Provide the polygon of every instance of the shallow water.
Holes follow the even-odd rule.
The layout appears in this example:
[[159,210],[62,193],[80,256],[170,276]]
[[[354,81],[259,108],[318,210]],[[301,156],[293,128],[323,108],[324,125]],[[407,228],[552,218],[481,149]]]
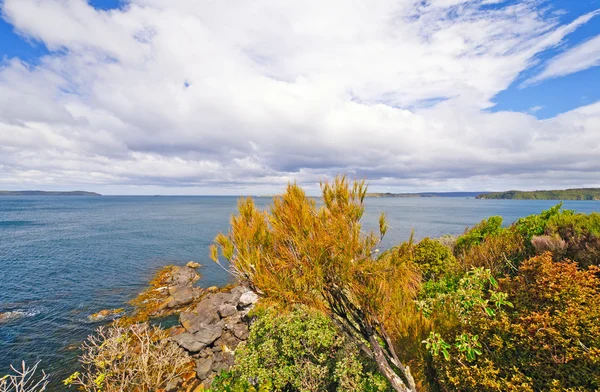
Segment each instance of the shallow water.
[[[0,312],[16,312],[10,319],[0,324],[0,374],[5,373],[11,363],[16,364],[23,359],[29,362],[42,361],[40,366],[54,375],[55,380],[64,377],[78,352],[73,349],[99,324],[88,322],[87,316],[102,309],[121,307],[143,289],[155,271],[166,264],[183,264],[192,259],[203,264],[201,286],[222,285],[228,281],[228,274],[208,259],[208,248],[217,232],[227,230],[229,217],[236,207],[236,197],[44,197],[0,197]],[[461,233],[466,227],[492,215],[502,215],[508,224],[520,217],[539,212],[555,204],[550,201],[485,200],[455,198],[367,198],[366,226],[376,227],[379,212],[387,212],[390,225],[384,246],[406,240],[413,229],[417,238]],[[565,202],[565,207],[582,212],[600,211],[600,202],[586,201]],[[258,198],[257,205],[266,206],[271,199]]]

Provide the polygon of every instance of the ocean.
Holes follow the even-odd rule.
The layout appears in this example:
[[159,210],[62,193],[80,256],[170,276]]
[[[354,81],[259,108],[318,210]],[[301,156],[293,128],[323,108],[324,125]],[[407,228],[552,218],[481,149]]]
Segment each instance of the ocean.
[[[0,324],[0,375],[7,373],[11,364],[42,362],[39,366],[52,375],[55,384],[72,370],[76,363],[77,347],[100,323],[89,322],[87,316],[102,309],[122,307],[144,288],[154,273],[163,266],[169,264],[183,265],[191,259],[202,264],[200,286],[223,285],[229,281],[229,275],[208,258],[208,247],[217,233],[227,230],[230,216],[236,209],[236,197],[107,196],[97,197],[55,196],[20,197],[0,196],[0,312],[13,312],[14,317]],[[539,212],[557,203],[552,201],[480,200],[469,198],[368,198],[364,221],[367,228],[376,228],[379,211],[387,214],[390,225],[383,247],[408,239],[413,231],[416,238],[438,237],[444,234],[460,234],[468,227],[491,215],[501,215],[507,225],[520,217]],[[600,201],[566,201],[563,207],[586,213],[600,210]],[[259,207],[267,207],[270,198],[256,198]]]

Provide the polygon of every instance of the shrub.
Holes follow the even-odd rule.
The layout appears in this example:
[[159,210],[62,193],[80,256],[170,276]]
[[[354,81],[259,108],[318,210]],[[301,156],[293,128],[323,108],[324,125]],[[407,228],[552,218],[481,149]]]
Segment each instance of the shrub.
[[519,264],[526,256],[526,250],[522,236],[512,228],[503,230],[495,235],[486,237],[481,243],[472,245],[463,252],[460,258],[460,266],[466,271],[475,268],[482,267],[489,270],[495,275],[501,275],[515,272]]
[[125,327],[118,326],[102,327],[98,328],[95,335],[91,335],[82,346],[82,354],[79,360],[83,368],[81,372],[76,372],[64,381],[64,385],[75,385],[86,391],[102,392],[133,391],[148,392],[162,389],[169,381],[176,378],[191,369],[191,359],[174,343],[169,340],[167,332],[156,326],[150,326],[146,324],[135,324]]
[[0,392],[40,392],[45,391],[48,383],[48,376],[42,369],[41,376],[36,376],[36,373],[39,362],[35,364],[30,368],[26,366],[25,362],[22,362],[20,370],[11,365],[11,369],[15,372],[11,374],[0,377]]
[[389,386],[383,377],[377,373],[372,362],[365,361],[359,354],[357,347],[349,342],[337,329],[329,318],[318,312],[299,308],[283,315],[273,310],[260,310],[251,328],[248,340],[240,345],[236,351],[236,362],[231,373],[220,377],[213,385],[213,389],[218,391],[254,389],[268,391],[388,391]]
[[584,214],[572,214],[562,214],[553,216],[548,221],[545,230],[546,234],[560,237],[566,244],[565,249],[558,255],[570,259],[577,262],[581,267],[585,268],[591,265],[600,265],[600,214],[594,213],[588,215]]
[[497,235],[502,229],[502,217],[498,216],[494,216],[483,220],[478,224],[470,229],[466,230],[464,234],[458,237],[454,249],[455,255],[459,256],[473,246],[480,244],[489,236]]
[[539,214],[534,214],[517,220],[513,225],[516,229],[524,238],[528,243],[535,236],[539,236],[546,233],[546,227],[549,221],[554,218],[560,216],[572,215],[575,211],[571,210],[561,210],[563,204],[562,202],[546,210],[543,211]]
[[420,318],[414,303],[419,287],[420,275],[407,254],[396,248],[380,253],[376,249],[387,229],[387,223],[384,214],[379,219],[379,233],[364,233],[360,221],[363,215],[366,190],[364,182],[349,183],[345,177],[337,177],[333,183],[322,184],[323,205],[318,208],[314,200],[307,197],[300,187],[291,183],[282,196],[274,198],[273,204],[268,211],[258,211],[251,199],[240,200],[239,214],[231,218],[231,232],[217,236],[216,245],[211,248],[211,257],[218,262],[219,253],[230,262],[232,274],[267,300],[285,306],[303,304],[324,312],[342,327],[344,333],[363,348],[377,364],[380,371],[397,391],[414,391],[416,387],[410,369],[397,353],[397,349],[401,348],[400,339],[409,336],[416,337]]
[[421,269],[424,281],[440,279],[447,271],[453,271],[456,267],[456,260],[453,254],[446,246],[442,245],[439,241],[428,238],[424,238],[414,248],[413,262]]
[[[492,314],[479,311],[466,313],[463,321],[436,327],[439,337],[433,334],[428,341],[433,357],[433,373],[443,389],[457,389],[463,391],[547,390],[551,391],[568,390],[579,391],[600,389],[600,288],[599,269],[580,270],[575,263],[569,261],[553,262],[550,253],[523,261],[516,276],[500,279],[499,284],[500,296],[515,306],[501,306]],[[469,358],[466,354],[469,349],[479,351]],[[458,296],[468,303],[473,303],[468,297]],[[460,337],[478,337],[475,342]],[[494,295],[490,291],[487,298],[492,299]],[[439,355],[445,348],[447,355]]]

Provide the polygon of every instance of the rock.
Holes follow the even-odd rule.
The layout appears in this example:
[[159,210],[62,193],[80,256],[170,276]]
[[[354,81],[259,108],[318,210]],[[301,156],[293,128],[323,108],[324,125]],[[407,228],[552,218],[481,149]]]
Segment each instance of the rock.
[[179,386],[183,381],[181,377],[177,377],[173,379],[172,379],[166,384],[165,389],[166,392],[173,392],[177,391]]
[[25,313],[21,311],[10,311],[6,312],[0,312],[0,324],[3,323],[7,322],[14,319],[22,317],[26,314]]
[[220,289],[216,286],[212,286],[208,288],[205,290],[208,292],[215,292],[219,290]]
[[175,291],[171,296],[167,305],[168,308],[173,308],[189,304],[195,299],[195,292],[192,287],[187,286]]
[[194,334],[194,338],[198,341],[206,345],[210,345],[222,335],[222,328],[218,326],[206,326]]
[[199,279],[199,275],[194,269],[187,267],[174,267],[171,274],[171,282],[170,286],[186,286],[190,285]]
[[198,305],[194,311],[188,312],[182,312],[180,316],[180,322],[182,325],[188,332],[193,333],[199,331],[202,327],[213,324],[220,320],[217,310],[212,303],[207,303],[203,301],[198,304]]
[[198,352],[204,349],[208,345],[200,341],[196,338],[196,336],[190,333],[186,332],[176,336],[172,338],[179,346],[185,349],[190,352]]
[[218,314],[219,314],[221,318],[225,318],[231,316],[235,314],[237,310],[236,306],[235,306],[231,304],[223,304],[225,305],[221,305],[218,309]]
[[239,300],[238,305],[243,308],[254,304],[259,300],[259,298],[257,294],[251,291],[247,291],[240,296]]
[[201,380],[205,379],[210,373],[212,369],[213,363],[214,362],[212,356],[206,358],[198,360],[197,362],[196,371],[197,377]]
[[202,265],[198,263],[193,261],[189,261],[186,265],[186,267],[191,268],[193,269],[198,268]]
[[93,314],[88,316],[88,320],[95,322],[96,321],[100,321],[110,317],[114,317],[119,315],[125,312],[125,308],[117,308],[119,309],[108,310],[110,309],[105,309]]
[[232,332],[238,339],[242,340],[246,340],[248,337],[249,332],[248,325],[241,323],[240,324],[236,324],[233,328]]

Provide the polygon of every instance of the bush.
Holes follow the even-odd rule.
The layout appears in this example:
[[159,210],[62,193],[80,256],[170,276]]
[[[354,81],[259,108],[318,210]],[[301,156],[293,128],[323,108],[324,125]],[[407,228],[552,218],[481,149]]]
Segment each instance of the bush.
[[[600,387],[600,284],[598,268],[581,270],[571,261],[553,262],[550,253],[523,261],[516,276],[500,279],[497,294],[490,291],[481,298],[505,297],[504,301],[513,305],[493,307],[494,313],[478,311],[463,313],[463,320],[455,323],[436,324],[436,331],[428,341],[433,357],[434,378],[444,390],[479,391],[521,390],[525,391],[596,390]],[[480,303],[480,299],[460,295],[456,298],[468,304]],[[475,354],[468,357],[469,349]]]
[[281,314],[274,310],[260,310],[251,328],[248,340],[240,345],[236,351],[236,362],[231,372],[223,374],[213,383],[213,390],[218,391],[256,390],[262,391],[389,391],[389,387],[384,378],[376,372],[372,362],[366,361],[359,355],[358,348],[352,344],[339,332],[330,319],[319,312],[299,308],[286,314]]
[[11,374],[0,377],[0,392],[40,392],[45,391],[48,383],[48,376],[42,369],[41,376],[36,376],[36,373],[39,362],[29,368],[26,366],[25,362],[21,362],[21,369],[17,369],[11,365],[11,369],[15,372]]
[[155,391],[165,387],[168,382],[180,376],[187,371],[191,370],[191,359],[174,343],[169,340],[167,332],[156,326],[150,326],[146,324],[134,324],[127,327],[115,326],[97,328],[96,334],[89,336],[87,340],[82,346],[82,354],[79,360],[83,367],[82,371],[74,373],[64,381],[64,385],[75,385],[86,391],[102,392],[135,391],[146,392]]
[[502,217],[498,216],[494,216],[483,220],[478,224],[470,229],[466,230],[464,234],[458,237],[456,243],[454,251],[456,256],[459,256],[473,246],[481,244],[488,236],[494,236],[501,232],[502,228]]
[[473,245],[466,249],[462,254],[460,258],[460,264],[463,270],[467,271],[473,268],[482,267],[489,270],[495,275],[503,275],[509,273],[515,273],[518,266],[527,254],[523,238],[514,228],[510,228],[503,230],[495,235],[486,237],[481,243]]
[[423,280],[427,281],[432,280],[436,280],[442,277],[446,272],[453,271],[456,267],[456,260],[453,254],[446,246],[442,245],[439,241],[428,238],[424,238],[414,248],[413,262],[418,266],[421,271],[423,276]]
[[591,265],[600,265],[600,214],[594,213],[588,215],[584,214],[562,214],[551,217],[548,221],[544,232],[548,235],[560,237],[566,244],[559,256],[568,258],[578,263],[581,267],[585,268]]

